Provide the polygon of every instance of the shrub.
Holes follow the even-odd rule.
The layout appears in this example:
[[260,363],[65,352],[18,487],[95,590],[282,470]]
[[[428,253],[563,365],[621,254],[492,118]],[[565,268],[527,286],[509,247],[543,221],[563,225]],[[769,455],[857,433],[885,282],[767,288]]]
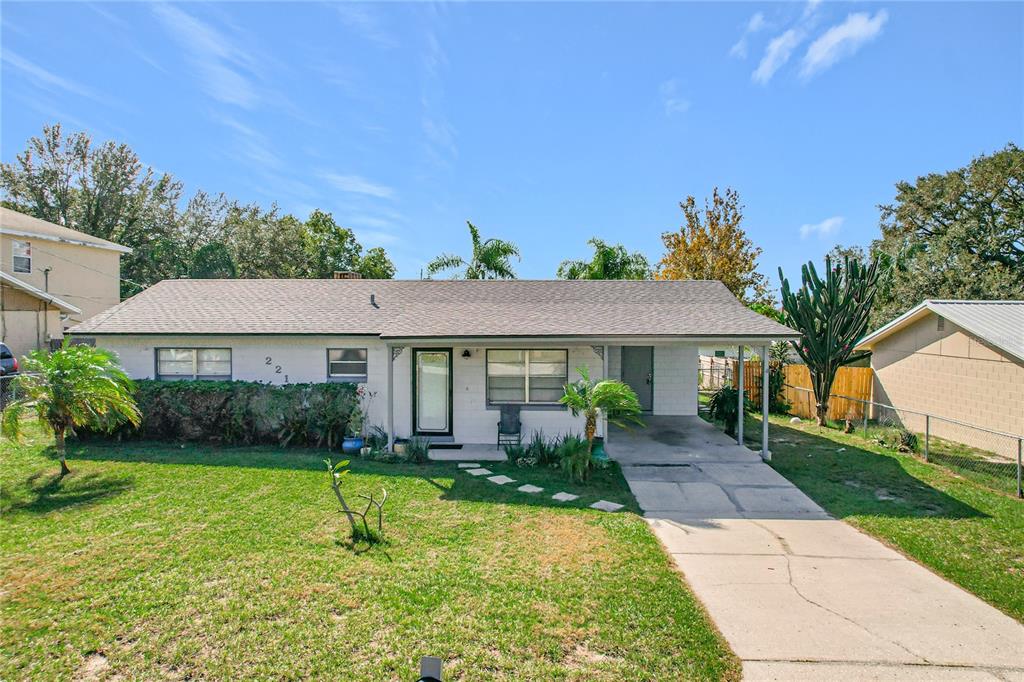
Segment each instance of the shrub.
[[526,449],[527,451],[526,457],[535,460],[538,465],[543,466],[559,466],[559,460],[557,452],[558,444],[558,440],[550,440],[546,439],[542,430],[538,430],[533,432],[531,439]]
[[406,444],[405,453],[407,461],[417,464],[423,464],[429,462],[429,454],[430,442],[427,438],[414,436]]
[[569,474],[570,480],[583,482],[588,477],[591,461],[590,444],[586,438],[573,434],[567,434],[562,439],[557,448],[557,453],[561,468]]
[[902,426],[894,426],[878,437],[877,441],[881,445],[901,452],[910,453],[917,452],[919,443],[918,435]]
[[365,445],[371,449],[371,452],[380,452],[386,450],[388,445],[388,433],[381,425],[375,425],[370,428],[365,441]]
[[515,464],[524,459],[528,456],[528,449],[520,444],[509,444],[504,447],[507,460],[510,464]]
[[[342,383],[297,384],[276,385],[238,381],[181,381],[171,382],[142,380],[137,382],[136,400],[143,417],[138,427],[123,425],[114,432],[118,438],[138,438],[226,444],[267,444],[324,447],[339,447],[352,414],[359,409],[355,385]],[[80,435],[87,436],[97,433],[80,431]]]
[[[708,405],[709,416],[714,420],[724,423],[726,433],[731,436],[736,436],[738,420],[738,392],[733,386],[724,386],[713,394],[709,400]],[[757,407],[750,403],[745,396],[744,403],[746,411],[756,411]]]

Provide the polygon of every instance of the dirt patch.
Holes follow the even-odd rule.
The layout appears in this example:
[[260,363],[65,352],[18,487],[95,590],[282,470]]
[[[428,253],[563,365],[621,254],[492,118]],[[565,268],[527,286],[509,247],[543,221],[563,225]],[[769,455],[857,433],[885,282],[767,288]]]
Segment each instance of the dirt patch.
[[105,673],[109,670],[110,665],[106,657],[102,654],[98,652],[94,652],[86,657],[76,674],[75,679],[85,682],[89,682],[104,679]]

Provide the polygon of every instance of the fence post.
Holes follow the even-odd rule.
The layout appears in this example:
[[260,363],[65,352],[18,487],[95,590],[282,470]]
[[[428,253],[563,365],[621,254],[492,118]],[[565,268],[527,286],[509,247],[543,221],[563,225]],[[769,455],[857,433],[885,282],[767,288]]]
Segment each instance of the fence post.
[[1017,458],[1017,494],[1018,498],[1024,498],[1024,488],[1022,488],[1022,446],[1024,446],[1024,439],[1018,439]]
[[924,451],[924,458],[926,462],[929,461],[929,449],[930,427],[930,415],[926,414],[925,416],[926,422],[925,436]]
[[862,403],[863,419],[863,426],[864,438],[867,439],[868,435],[868,410],[869,406],[868,403]]

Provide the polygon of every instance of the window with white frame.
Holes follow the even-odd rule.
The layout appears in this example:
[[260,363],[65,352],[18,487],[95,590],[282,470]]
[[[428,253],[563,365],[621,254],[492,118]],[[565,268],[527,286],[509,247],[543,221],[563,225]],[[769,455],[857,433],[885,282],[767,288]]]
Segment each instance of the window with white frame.
[[366,383],[368,374],[367,359],[367,348],[345,348],[343,349],[328,349],[328,377],[340,381],[346,381],[354,383]]
[[567,381],[567,350],[488,349],[486,357],[487,373],[487,403],[492,404],[512,403],[525,404],[557,404],[563,393],[563,388]]
[[14,273],[21,273],[30,274],[32,271],[32,266],[31,243],[28,241],[12,240],[12,268]]
[[157,380],[179,380],[190,379],[213,380],[231,380],[232,373],[230,348],[160,348],[156,350]]

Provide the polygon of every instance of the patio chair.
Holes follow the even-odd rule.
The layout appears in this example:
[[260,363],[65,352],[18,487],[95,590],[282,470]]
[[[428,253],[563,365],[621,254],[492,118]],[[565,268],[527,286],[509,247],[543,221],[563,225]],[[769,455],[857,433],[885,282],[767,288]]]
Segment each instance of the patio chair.
[[521,441],[521,430],[520,409],[518,405],[502,405],[500,409],[500,420],[497,424],[497,448],[501,448],[502,445],[518,445]]

